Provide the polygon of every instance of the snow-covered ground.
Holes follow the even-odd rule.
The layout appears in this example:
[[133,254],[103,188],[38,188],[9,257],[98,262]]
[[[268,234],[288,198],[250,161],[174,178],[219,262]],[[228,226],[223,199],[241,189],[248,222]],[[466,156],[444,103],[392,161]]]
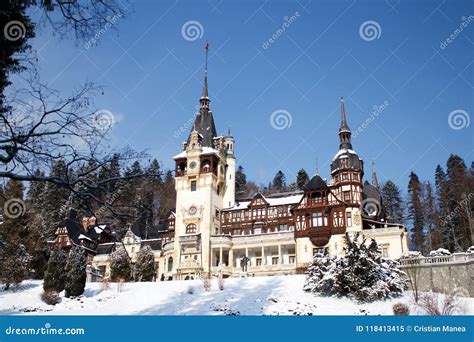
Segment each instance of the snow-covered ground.
[[[25,281],[18,289],[0,292],[0,315],[17,314],[87,315],[297,315],[392,315],[392,304],[402,302],[411,306],[411,314],[423,313],[412,304],[411,294],[407,291],[404,297],[367,304],[360,304],[348,299],[321,297],[302,292],[305,275],[225,279],[224,291],[218,289],[217,280],[213,280],[210,292],[204,291],[202,281],[175,281],[144,283],[124,283],[121,293],[113,282],[109,290],[102,290],[99,283],[87,283],[84,295],[74,299],[64,298],[62,293],[62,302],[53,307],[41,302],[42,281]],[[464,298],[465,314],[474,314],[474,298]]]

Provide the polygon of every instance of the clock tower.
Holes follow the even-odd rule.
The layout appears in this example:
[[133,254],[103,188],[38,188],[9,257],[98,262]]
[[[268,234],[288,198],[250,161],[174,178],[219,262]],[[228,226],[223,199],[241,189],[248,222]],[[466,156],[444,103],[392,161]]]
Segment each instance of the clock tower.
[[174,157],[176,165],[175,175],[175,185],[177,194],[176,203],[175,233],[174,250],[173,273],[176,279],[193,279],[210,276],[211,263],[211,235],[220,234],[220,210],[234,205],[235,197],[235,173],[234,140],[230,133],[225,136],[217,136],[208,93],[207,68],[207,44],[206,46],[206,65],[202,95],[200,99],[200,108],[196,114],[193,127],[186,142],[184,142],[182,152]]

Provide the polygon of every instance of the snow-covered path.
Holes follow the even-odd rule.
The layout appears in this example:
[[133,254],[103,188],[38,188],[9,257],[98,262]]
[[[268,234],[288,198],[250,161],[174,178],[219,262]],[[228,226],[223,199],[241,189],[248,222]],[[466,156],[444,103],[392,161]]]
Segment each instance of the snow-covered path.
[[[210,292],[204,291],[202,280],[143,283],[125,283],[122,291],[118,292],[116,284],[112,283],[110,289],[103,291],[98,283],[87,283],[84,295],[76,299],[62,298],[62,302],[55,306],[49,306],[41,301],[42,283],[38,281],[26,281],[17,290],[0,292],[0,314],[43,314],[66,315],[234,315],[287,315],[302,314],[325,315],[392,315],[392,304],[398,302],[411,303],[410,293],[406,293],[404,297],[367,304],[361,304],[345,299],[318,297],[302,291],[305,275],[284,276],[226,279],[223,292],[218,289],[217,280],[213,280]],[[467,308],[474,308],[474,298],[464,299]],[[468,309],[467,314],[473,314],[472,309]],[[412,309],[413,315],[418,310]],[[193,294],[188,293],[191,287]]]

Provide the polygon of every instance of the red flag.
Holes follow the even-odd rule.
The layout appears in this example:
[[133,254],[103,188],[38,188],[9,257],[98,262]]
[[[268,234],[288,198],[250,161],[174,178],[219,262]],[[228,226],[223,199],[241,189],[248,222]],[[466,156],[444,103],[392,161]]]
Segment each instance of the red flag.
[[209,44],[207,40],[206,42],[205,49],[208,50],[209,48]]

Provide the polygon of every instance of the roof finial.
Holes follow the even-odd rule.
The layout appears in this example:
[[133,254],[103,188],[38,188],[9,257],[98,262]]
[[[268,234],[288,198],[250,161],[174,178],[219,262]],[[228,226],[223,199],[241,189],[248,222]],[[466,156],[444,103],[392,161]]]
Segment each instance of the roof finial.
[[375,162],[376,161],[372,160],[372,175],[371,182],[373,186],[379,188],[378,180],[377,179],[375,166]]
[[316,171],[315,169],[316,173],[314,174],[319,175],[319,168],[318,163],[318,159],[316,156],[315,160],[316,164],[315,167],[316,165]]

